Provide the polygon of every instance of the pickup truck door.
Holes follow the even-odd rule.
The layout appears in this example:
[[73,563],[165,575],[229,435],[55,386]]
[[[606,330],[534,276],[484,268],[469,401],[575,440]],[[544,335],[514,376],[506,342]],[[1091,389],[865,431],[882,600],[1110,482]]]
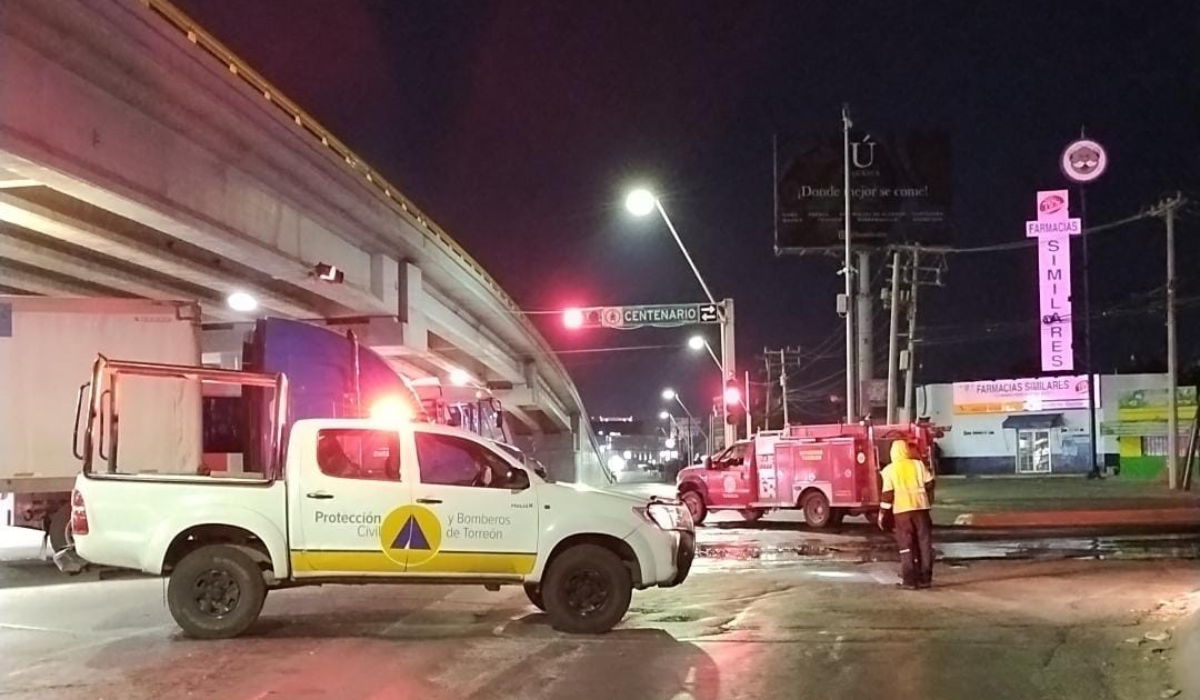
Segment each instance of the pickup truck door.
[[531,488],[528,474],[516,463],[482,441],[455,434],[417,427],[413,432],[418,469],[413,489],[414,507],[432,514],[423,521],[432,523],[422,534],[426,548],[422,553],[413,547],[408,562],[408,575],[444,576],[448,575],[516,577],[531,572],[535,563],[539,538],[539,513],[536,489]]
[[713,468],[705,471],[710,505],[717,507],[745,507],[750,503],[752,490],[750,481],[751,471],[750,463],[753,458],[752,443],[740,442],[733,445],[713,460]]
[[303,454],[289,456],[293,464],[298,460],[300,475],[292,492],[291,538],[293,571],[296,577],[334,577],[402,575],[406,565],[405,554],[393,552],[387,545],[387,518],[411,503],[411,484],[401,478],[401,435],[399,430],[364,428],[360,421],[353,427],[337,427],[337,422],[324,422],[318,427],[299,421],[293,429],[292,450],[303,444]]

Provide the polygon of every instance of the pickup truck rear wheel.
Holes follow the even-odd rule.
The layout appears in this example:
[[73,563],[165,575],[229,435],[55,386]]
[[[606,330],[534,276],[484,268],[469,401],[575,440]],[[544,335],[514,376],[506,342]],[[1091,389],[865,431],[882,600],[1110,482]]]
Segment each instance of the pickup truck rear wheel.
[[546,611],[545,603],[539,586],[534,584],[524,584],[523,588],[527,597],[532,605],[544,612]]
[[73,543],[73,536],[71,531],[70,506],[62,505],[50,518],[48,528],[48,536],[52,550],[57,553]]
[[581,543],[555,556],[540,590],[552,625],[557,630],[573,633],[597,634],[609,631],[623,618],[631,602],[632,584],[630,571],[616,554],[600,546]]
[[681,494],[680,499],[690,512],[694,524],[699,525],[703,522],[707,514],[707,507],[704,501],[702,494],[695,490],[687,490]]
[[250,627],[259,617],[266,595],[266,586],[261,572],[256,564],[245,552],[229,545],[208,545],[200,548],[186,555],[171,573],[168,586],[168,606],[174,619],[187,636],[203,639],[220,639],[238,636]]

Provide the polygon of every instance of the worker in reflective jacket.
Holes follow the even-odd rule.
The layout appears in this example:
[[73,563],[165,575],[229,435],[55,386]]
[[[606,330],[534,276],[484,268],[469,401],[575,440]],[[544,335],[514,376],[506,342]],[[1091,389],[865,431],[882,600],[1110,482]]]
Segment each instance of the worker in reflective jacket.
[[931,587],[933,558],[930,509],[934,499],[934,476],[931,469],[919,460],[911,457],[908,444],[903,440],[895,440],[891,446],[891,462],[881,471],[882,481],[881,507],[884,517],[880,518],[880,528],[885,528],[888,513],[894,517],[894,536],[900,555],[902,582],[899,587],[911,589]]

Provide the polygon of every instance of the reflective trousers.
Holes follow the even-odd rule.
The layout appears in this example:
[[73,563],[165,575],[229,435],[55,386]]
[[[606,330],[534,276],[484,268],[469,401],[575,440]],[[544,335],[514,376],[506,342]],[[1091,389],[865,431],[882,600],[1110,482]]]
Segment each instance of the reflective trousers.
[[932,543],[932,522],[929,510],[916,510],[894,515],[894,536],[899,552],[901,567],[901,574],[904,585],[913,586],[922,584],[927,585],[931,583],[934,557]]

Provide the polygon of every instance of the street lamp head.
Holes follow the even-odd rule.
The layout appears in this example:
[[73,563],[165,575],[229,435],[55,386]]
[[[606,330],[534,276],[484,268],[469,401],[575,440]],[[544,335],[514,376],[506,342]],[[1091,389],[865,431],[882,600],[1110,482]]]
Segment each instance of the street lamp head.
[[454,368],[449,373],[448,378],[451,384],[455,386],[462,387],[467,385],[471,382],[471,377],[469,373],[463,369],[459,368]]
[[688,346],[691,350],[698,351],[703,350],[706,345],[705,337],[698,335],[690,337],[688,341]]
[[659,413],[659,419],[664,421],[670,419],[670,412],[664,410]]
[[674,389],[670,388],[665,388],[662,392],[661,396],[664,401],[673,401],[676,397],[676,393]]
[[635,216],[641,217],[649,214],[656,208],[656,197],[648,190],[641,187],[630,192],[627,196],[625,203],[629,212]]
[[228,295],[226,301],[229,308],[238,312],[249,313],[255,311],[258,307],[258,301],[251,295],[243,291],[235,291]]

